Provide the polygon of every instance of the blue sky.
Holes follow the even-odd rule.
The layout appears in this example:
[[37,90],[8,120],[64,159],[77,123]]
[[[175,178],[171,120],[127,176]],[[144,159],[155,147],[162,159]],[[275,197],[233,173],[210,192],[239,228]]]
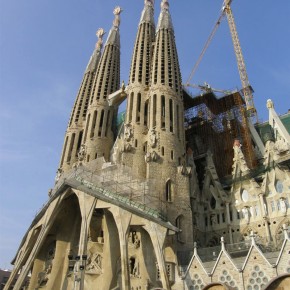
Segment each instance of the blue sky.
[[[37,212],[48,197],[47,192],[53,185],[62,147],[64,135],[72,106],[86,66],[96,42],[95,32],[100,26],[109,31],[113,18],[112,10],[117,4],[123,8],[121,28],[121,80],[128,81],[130,62],[139,19],[144,0],[25,0],[0,0],[0,96],[1,100],[0,123],[0,268],[10,268],[10,263],[26,230]],[[266,100],[271,97],[279,114],[286,113],[290,106],[290,27],[287,23],[289,18],[290,4],[288,0],[275,1],[269,0],[234,0],[232,6],[241,42],[250,81],[255,91],[254,97],[259,116],[263,120],[267,119]],[[223,0],[170,0],[170,8],[174,25],[181,69],[184,81],[187,79],[212,28],[219,15]],[[201,84],[205,81],[218,89],[234,89],[241,86],[234,53],[227,22],[224,20],[204,57],[192,82]],[[160,1],[155,1],[156,20],[160,10]]]

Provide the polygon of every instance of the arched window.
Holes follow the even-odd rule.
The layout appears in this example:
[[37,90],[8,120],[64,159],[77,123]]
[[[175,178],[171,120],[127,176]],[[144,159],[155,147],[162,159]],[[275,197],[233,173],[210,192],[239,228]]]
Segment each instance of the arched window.
[[129,116],[128,121],[131,122],[132,120],[132,115],[133,105],[134,97],[134,93],[132,92],[130,96],[129,105],[129,113],[128,111]]
[[155,127],[156,125],[156,109],[157,111],[156,107],[156,104],[157,100],[156,102],[157,97],[155,93],[153,96],[153,108],[152,113],[153,121],[152,126]]
[[279,193],[283,193],[283,184],[281,180],[277,180],[275,186],[276,192]]
[[165,128],[165,113],[166,115],[165,110],[165,97],[163,94],[161,97],[161,128]]
[[168,179],[166,183],[165,193],[166,201],[168,202],[172,202],[172,183],[170,179]]
[[88,129],[90,122],[90,115],[89,113],[88,118],[86,124],[86,126],[84,138],[84,142],[85,142],[87,137]]
[[176,219],[176,227],[180,229],[180,232],[178,232],[177,237],[178,241],[180,242],[184,242],[184,223],[183,221],[184,219],[183,215],[179,215]]
[[148,99],[145,103],[144,110],[144,125],[147,126],[148,120],[148,111],[149,105],[148,107],[149,102]]
[[102,131],[104,120],[104,110],[102,110],[101,113],[100,121],[99,125],[98,136],[100,137],[102,133]]
[[141,106],[141,93],[138,93],[137,97],[137,101],[136,116],[136,122],[138,123],[140,122]]
[[97,111],[94,111],[92,122],[91,130],[90,134],[90,138],[93,138],[95,133],[96,122],[97,118]]
[[171,98],[169,101],[169,109],[170,125],[170,132],[173,132],[173,102]]
[[65,140],[65,143],[62,157],[61,162],[60,168],[61,167],[62,167],[64,160],[64,159],[66,152],[68,140],[68,135]]
[[67,158],[67,162],[70,162],[71,160],[72,153],[74,144],[75,136],[77,134],[73,133],[71,137],[69,149]]

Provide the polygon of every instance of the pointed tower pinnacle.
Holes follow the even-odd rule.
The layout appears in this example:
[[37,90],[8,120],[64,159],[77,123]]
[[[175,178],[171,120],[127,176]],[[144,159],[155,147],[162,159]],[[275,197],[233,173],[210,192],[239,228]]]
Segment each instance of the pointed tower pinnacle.
[[97,67],[100,61],[103,41],[102,39],[105,32],[101,27],[97,32],[98,41],[97,42],[94,50],[86,69],[81,83],[71,115],[66,134],[58,172],[61,172],[69,170],[77,160],[78,153],[81,147],[85,122],[87,114],[88,107],[90,100],[92,86],[96,73]]
[[124,139],[125,147],[126,149],[123,155],[123,161],[125,165],[129,166],[141,177],[145,178],[146,174],[145,154],[147,149],[146,140],[146,132],[148,131],[149,109],[149,97],[148,92],[150,81],[153,51],[153,44],[155,40],[154,6],[154,0],[145,0],[144,7],[141,16],[138,28],[132,59],[129,83],[126,90],[128,97]]
[[160,29],[164,28],[173,30],[173,27],[170,13],[169,12],[169,2],[166,0],[162,0],[161,5],[161,12],[158,20],[157,31]]
[[83,143],[85,152],[84,161],[88,162],[102,156],[107,160],[108,160],[114,137],[112,125],[117,113],[117,108],[108,105],[108,96],[112,93],[116,92],[120,87],[120,36],[119,32],[120,18],[120,14],[123,10],[119,7],[115,7],[114,12],[115,17],[106,42],[102,56],[97,69],[97,73],[92,86],[92,91],[84,133]]
[[189,247],[192,247],[193,237],[191,229],[192,217],[190,207],[190,199],[189,195],[190,189],[190,174],[178,169],[181,167],[186,167],[185,140],[184,131],[184,113],[181,82],[181,77],[175,40],[174,31],[169,10],[169,4],[167,0],[163,0],[161,4],[161,11],[159,16],[156,37],[152,62],[151,83],[149,93],[150,113],[149,130],[147,138],[148,144],[148,150],[146,154],[147,170],[147,179],[153,179],[158,178],[159,189],[154,191],[166,204],[168,220],[182,230],[177,239]]
[[86,73],[89,71],[96,71],[100,58],[101,54],[101,51],[103,47],[103,37],[105,34],[105,32],[103,28],[101,28],[97,30],[96,34],[98,38],[98,40],[96,44],[95,49],[92,56],[91,57],[86,69]]

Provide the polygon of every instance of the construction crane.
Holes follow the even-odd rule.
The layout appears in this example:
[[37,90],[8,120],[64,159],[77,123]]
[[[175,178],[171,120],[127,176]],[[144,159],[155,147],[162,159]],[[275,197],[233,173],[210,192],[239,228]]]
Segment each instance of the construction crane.
[[204,55],[220,24],[222,19],[226,15],[228,22],[230,30],[234,48],[235,53],[237,60],[238,69],[242,86],[242,90],[244,98],[246,104],[247,116],[255,123],[258,121],[257,112],[254,105],[253,98],[253,91],[250,85],[243,56],[239,39],[232,10],[230,6],[233,0],[225,0],[223,4],[222,11],[207,41],[196,63],[186,84],[188,86],[194,74]]
[[227,94],[227,95],[232,93],[233,92],[229,90],[225,90],[217,89],[212,87],[206,82],[204,82],[204,85],[192,84],[187,84],[189,83],[182,85],[185,87],[190,87],[199,89],[207,93],[213,92],[217,92],[225,94]]
[[253,100],[253,94],[252,96],[253,91],[250,85],[243,56],[239,39],[237,31],[233,14],[230,5],[232,2],[232,0],[225,0],[223,5],[222,12],[226,14],[229,25],[236,57],[237,61],[238,69],[242,86],[243,95],[245,100],[248,116],[252,118],[256,123],[257,119],[257,112]]

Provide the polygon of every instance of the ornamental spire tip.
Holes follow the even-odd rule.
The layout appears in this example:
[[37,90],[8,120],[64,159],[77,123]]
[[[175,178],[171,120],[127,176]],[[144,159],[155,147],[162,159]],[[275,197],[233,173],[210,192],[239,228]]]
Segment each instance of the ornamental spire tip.
[[118,28],[120,25],[120,15],[123,10],[122,9],[120,6],[116,6],[113,12],[113,13],[115,16],[115,18],[113,22],[113,25]]
[[154,6],[154,4],[155,0],[144,0],[144,4],[146,5],[150,5]]
[[168,10],[169,8],[169,4],[168,0],[162,0],[161,4],[161,8],[164,9]]
[[101,49],[103,44],[103,37],[105,34],[106,33],[103,28],[99,28],[96,33],[97,38],[98,36],[98,42],[97,40],[96,47],[97,49]]

